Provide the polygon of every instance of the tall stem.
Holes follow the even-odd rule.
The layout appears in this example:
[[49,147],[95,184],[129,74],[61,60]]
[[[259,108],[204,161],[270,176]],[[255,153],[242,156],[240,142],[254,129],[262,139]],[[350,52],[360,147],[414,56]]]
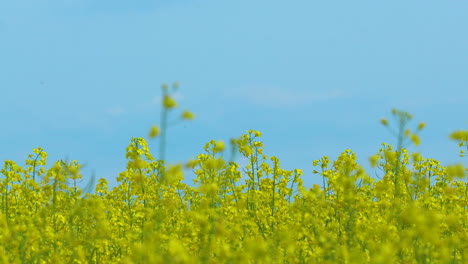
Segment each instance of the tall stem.
[[[165,173],[165,157],[166,139],[167,119],[167,114],[168,110],[163,104],[161,114],[161,131],[160,138],[159,153],[159,157],[161,161],[160,173],[161,177],[163,177]],[[165,97],[167,92],[163,88],[163,98]]]

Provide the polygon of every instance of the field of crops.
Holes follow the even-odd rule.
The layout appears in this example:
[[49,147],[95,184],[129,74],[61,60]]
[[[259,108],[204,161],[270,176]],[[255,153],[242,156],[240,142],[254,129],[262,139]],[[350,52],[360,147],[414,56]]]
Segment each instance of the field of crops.
[[[231,142],[231,151],[241,154],[250,161],[245,167],[224,159],[225,145],[223,141],[211,141],[204,146],[205,153],[198,155],[196,160],[173,166],[165,166],[164,160],[153,157],[144,138],[133,138],[127,149],[128,168],[117,176],[118,186],[109,191],[106,179],[99,179],[92,193],[85,193],[76,185],[82,178],[79,163],[60,160],[47,166],[47,152],[37,147],[23,165],[6,160],[1,171],[0,263],[468,263],[468,185],[463,179],[467,171],[462,165],[442,166],[437,160],[426,159],[417,153],[408,153],[404,147],[405,142],[419,144],[417,132],[425,126],[421,123],[414,134],[408,129],[401,129],[397,147],[383,144],[377,154],[369,158],[371,163],[380,172],[382,177],[370,177],[356,161],[356,155],[350,150],[345,150],[334,162],[325,157],[312,162],[316,175],[324,181],[322,185],[304,186],[301,179],[303,173],[298,168],[292,171],[282,170],[278,158],[264,156],[260,132],[252,130]],[[152,127],[149,137],[161,140],[160,157],[164,157],[167,115],[178,106],[164,85],[161,125]],[[450,137],[459,142],[462,156],[468,141],[468,131],[456,131]],[[193,185],[183,183],[183,166],[192,168],[196,176]],[[392,112],[402,123],[412,117],[403,112]],[[192,119],[194,115],[187,111],[182,114],[183,119]],[[391,126],[384,118],[381,124]]]

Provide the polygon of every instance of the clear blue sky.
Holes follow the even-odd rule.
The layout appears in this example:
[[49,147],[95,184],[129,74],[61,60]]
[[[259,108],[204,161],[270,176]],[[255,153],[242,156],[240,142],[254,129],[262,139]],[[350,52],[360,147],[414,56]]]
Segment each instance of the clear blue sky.
[[[448,139],[449,132],[468,128],[468,1],[397,0],[389,1],[326,1],[296,0],[286,1],[242,0],[230,1],[208,0],[67,0],[13,0],[0,0],[0,123],[0,161],[11,159],[22,164],[33,148],[40,146],[49,153],[49,166],[55,160],[67,158],[87,165],[83,172],[86,178],[94,172],[98,178],[103,177],[111,181],[126,167],[125,150],[132,137],[147,137],[151,124],[159,124],[160,85],[178,80],[181,86],[176,97],[182,110],[189,109],[197,115],[195,121],[178,124],[169,131],[168,162],[186,161],[203,152],[203,144],[212,139],[229,141],[251,129],[262,131],[266,155],[279,157],[284,169],[301,168],[305,173],[304,180],[308,186],[322,181],[313,174],[311,161],[327,154],[333,160],[347,147],[357,153],[360,163],[368,167],[368,157],[377,152],[381,142],[395,144],[395,138],[378,122],[382,117],[391,118],[391,108],[406,110],[414,115],[412,127],[423,120],[428,125],[421,134],[422,146],[409,150],[421,152],[423,156],[438,159],[447,164],[467,161],[458,156],[458,145]],[[157,141],[151,141],[152,153],[157,155]]]

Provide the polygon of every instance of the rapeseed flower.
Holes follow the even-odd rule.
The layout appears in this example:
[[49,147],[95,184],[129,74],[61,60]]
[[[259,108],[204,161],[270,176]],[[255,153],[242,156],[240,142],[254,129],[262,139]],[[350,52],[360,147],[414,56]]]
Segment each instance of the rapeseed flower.
[[423,123],[422,121],[421,124],[420,122],[417,129],[420,130],[424,129],[425,125],[424,121]]
[[410,138],[413,143],[415,146],[419,146],[420,144],[420,140],[419,136],[415,134],[411,134]]
[[166,94],[165,96],[164,94],[163,101],[163,105],[165,109],[171,109],[177,107],[177,102],[170,96]]
[[[243,167],[233,161],[228,162],[218,153],[224,150],[224,142],[211,140],[204,145],[205,152],[185,164],[196,174],[193,185],[185,184],[182,164],[168,166],[163,158],[155,160],[144,138],[132,138],[126,152],[127,166],[117,177],[117,186],[110,190],[106,179],[99,179],[94,193],[81,192],[75,183],[81,176],[81,166],[77,161],[67,162],[60,160],[45,169],[47,153],[38,147],[27,158],[25,168],[8,159],[4,163],[0,185],[0,263],[271,263],[465,263],[468,258],[463,244],[468,230],[466,224],[466,196],[468,184],[456,180],[465,176],[465,169],[462,164],[443,166],[434,159],[425,159],[418,153],[410,153],[400,144],[395,148],[384,142],[378,153],[369,158],[372,167],[377,167],[375,179],[366,173],[351,150],[347,149],[334,160],[326,156],[312,161],[313,172],[321,175],[323,182],[306,189],[302,182],[303,170],[285,170],[276,156],[268,157],[264,154],[260,131],[250,130],[239,138],[231,141],[234,150],[248,158],[248,165]],[[420,140],[409,130],[402,129],[400,134],[418,145]],[[462,141],[460,147],[467,145],[463,132],[455,132],[450,138]],[[394,114],[402,121],[410,119],[411,115],[393,109]],[[150,132],[150,139],[158,136],[160,128],[153,126]],[[162,118],[166,118],[167,110],[177,106],[170,103],[164,106]],[[166,127],[162,121],[161,138]],[[168,85],[163,85],[163,92],[167,93]],[[377,175],[378,170],[382,171],[382,176]],[[422,130],[421,122],[417,130]]]
[[214,144],[213,151],[216,153],[223,151],[225,147],[224,142],[225,141],[218,141]]
[[152,126],[149,133],[149,138],[154,138],[159,135],[160,131],[158,126]]
[[468,141],[468,131],[464,131],[458,130],[460,131],[456,131],[450,134],[449,138],[455,140],[460,141]]
[[187,110],[185,110],[182,114],[182,118],[188,120],[193,120],[194,118],[194,114]]

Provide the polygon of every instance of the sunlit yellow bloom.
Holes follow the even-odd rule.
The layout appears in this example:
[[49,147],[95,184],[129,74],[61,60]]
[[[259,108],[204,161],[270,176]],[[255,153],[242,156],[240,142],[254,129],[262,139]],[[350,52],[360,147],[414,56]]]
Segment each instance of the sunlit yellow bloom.
[[158,126],[152,126],[150,130],[149,136],[150,138],[154,138],[159,135],[160,131]]
[[258,141],[254,141],[256,142],[253,142],[253,146],[256,147],[262,147],[263,145],[263,143]]
[[182,113],[182,117],[183,119],[192,120],[194,119],[194,114],[191,112],[187,110],[186,110]]
[[422,122],[420,124],[419,122],[418,129],[419,130],[420,130],[424,129],[425,125],[425,124],[426,123]]
[[241,146],[240,149],[242,153],[245,157],[249,157],[248,156],[252,155],[253,151],[252,147],[248,146]]
[[416,134],[411,134],[410,139],[411,137],[411,141],[416,145],[414,146],[419,146],[420,144],[420,139],[418,135]]
[[223,151],[225,147],[224,142],[225,141],[217,141],[214,145],[213,151],[216,153]]
[[418,152],[412,154],[413,162],[416,163],[422,160],[422,158],[420,154],[421,153],[416,153]]
[[380,158],[380,156],[378,155],[372,155],[369,159],[370,162],[372,167],[376,167],[377,163]]
[[463,131],[459,130],[461,131],[456,131],[449,135],[451,136],[448,136],[452,139],[460,141],[468,141],[468,131]]
[[189,168],[194,169],[195,167],[199,162],[198,160],[189,160],[185,165],[186,168]]
[[163,99],[163,104],[164,108],[169,109],[171,109],[177,107],[177,103],[173,98],[168,95],[165,95]]
[[213,183],[214,184],[202,184],[200,187],[200,191],[203,193],[209,194],[213,195],[214,194],[219,190],[219,186]]
[[465,177],[465,170],[462,164],[457,164],[455,165],[450,165],[446,167],[447,175],[448,177],[453,178],[460,178],[460,179]]

